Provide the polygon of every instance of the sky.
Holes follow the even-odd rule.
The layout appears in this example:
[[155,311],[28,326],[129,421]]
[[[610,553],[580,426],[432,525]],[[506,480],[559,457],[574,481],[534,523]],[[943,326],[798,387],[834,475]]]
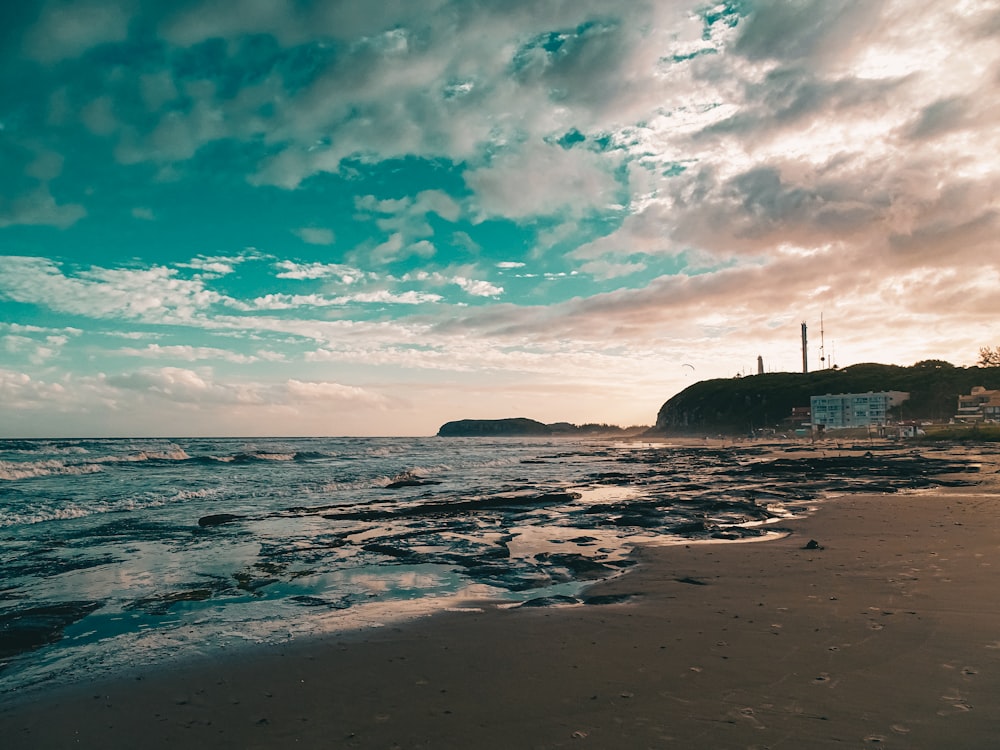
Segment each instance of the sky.
[[756,373],[802,370],[800,323],[809,324],[809,369],[874,362],[908,365],[929,358],[972,366],[981,346],[1000,344],[1000,0],[732,0],[728,2],[584,0],[31,0],[0,7],[0,411],[0,436],[433,435],[443,422],[464,418],[652,424],[663,401],[698,380]]

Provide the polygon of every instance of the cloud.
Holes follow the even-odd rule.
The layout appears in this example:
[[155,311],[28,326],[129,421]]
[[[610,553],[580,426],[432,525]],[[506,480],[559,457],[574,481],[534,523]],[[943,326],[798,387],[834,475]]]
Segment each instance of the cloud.
[[4,348],[9,354],[22,357],[32,364],[40,365],[57,356],[69,339],[65,336],[47,336],[43,341],[30,337],[12,334],[0,338]]
[[18,302],[45,306],[53,310],[95,318],[114,318],[137,319],[157,323],[190,321],[197,315],[214,306],[233,302],[219,293],[209,290],[202,279],[182,279],[175,270],[161,266],[138,270],[92,267],[73,276],[64,275],[59,265],[49,259],[23,256],[0,256],[0,296]]
[[308,263],[304,264],[289,260],[281,260],[274,265],[282,271],[276,275],[276,278],[306,280],[333,277],[338,279],[341,283],[349,285],[357,282],[362,279],[369,277],[369,275],[351,266],[340,264]]
[[65,230],[87,215],[87,211],[82,205],[73,203],[59,204],[47,188],[43,186],[13,199],[0,199],[0,228],[17,225],[50,225]]
[[91,48],[103,43],[123,41],[127,36],[131,2],[110,2],[103,0],[49,0],[43,7],[39,19],[27,33],[24,40],[24,46],[29,55],[42,62],[51,63],[78,56]]
[[193,361],[211,359],[239,363],[248,363],[256,361],[256,357],[241,354],[227,350],[210,347],[198,347],[187,345],[171,345],[163,346],[156,344],[149,344],[143,350],[129,347],[120,349],[113,353],[118,354],[146,358],[167,358],[186,361]]
[[294,295],[275,293],[256,298],[250,303],[253,307],[262,310],[284,310],[313,307],[336,307],[357,304],[374,304],[417,305],[438,302],[443,298],[439,295],[414,291],[395,293],[383,289],[369,292],[360,292],[348,295],[332,297],[317,294],[303,295]]
[[382,407],[388,405],[385,397],[363,388],[330,382],[304,382],[290,378],[286,386],[289,399],[293,401],[310,402],[329,402],[337,404],[350,404]]
[[580,267],[580,271],[602,280],[612,279],[627,276],[643,271],[648,267],[643,263],[618,263],[601,260],[586,262]]
[[330,382],[310,382],[290,379],[282,383],[229,382],[218,380],[211,370],[194,370],[172,367],[164,367],[157,369],[144,369],[103,378],[102,382],[108,386],[125,391],[135,391],[146,397],[152,397],[184,405],[253,407],[267,407],[303,404],[313,408],[320,402],[340,407],[382,407],[387,403],[386,398],[375,392],[367,389]]
[[66,399],[66,389],[61,383],[50,383],[36,380],[27,374],[0,367],[0,400],[10,412],[54,410],[58,412]]
[[465,180],[476,195],[483,218],[498,216],[519,220],[558,213],[578,217],[607,208],[618,200],[620,188],[612,173],[616,165],[612,158],[594,153],[572,153],[558,147],[541,144],[499,156],[488,166],[467,172]]
[[470,295],[496,298],[503,294],[503,288],[483,280],[470,279],[463,275],[450,275],[438,272],[416,271],[403,276],[402,281],[413,281],[426,282],[437,285],[457,285]]
[[503,288],[482,280],[478,280],[468,279],[464,277],[455,277],[454,282],[470,295],[476,296],[497,298],[503,294]]
[[331,229],[312,227],[303,227],[293,230],[293,233],[306,243],[316,245],[332,245],[334,242],[334,234]]
[[129,391],[136,391],[175,402],[195,404],[205,403],[222,404],[256,404],[264,402],[256,388],[243,384],[220,384],[213,381],[210,371],[197,372],[192,370],[174,367],[164,367],[159,369],[145,369],[123,374],[108,376],[104,381],[112,387]]
[[786,61],[816,60],[835,55],[843,55],[867,40],[867,34],[887,3],[880,0],[800,0],[790,3],[779,0],[759,0],[743,24],[733,51],[752,60],[775,59]]

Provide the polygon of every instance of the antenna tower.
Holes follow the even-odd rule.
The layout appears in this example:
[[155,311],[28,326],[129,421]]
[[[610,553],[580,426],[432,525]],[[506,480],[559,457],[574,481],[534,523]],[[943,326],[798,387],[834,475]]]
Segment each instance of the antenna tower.
[[801,324],[802,354],[802,369],[803,373],[808,373],[808,359],[807,336],[807,324],[804,320]]
[[825,368],[826,364],[825,349],[824,328],[823,321],[823,313],[821,313],[821,335],[820,358],[820,367],[821,369]]

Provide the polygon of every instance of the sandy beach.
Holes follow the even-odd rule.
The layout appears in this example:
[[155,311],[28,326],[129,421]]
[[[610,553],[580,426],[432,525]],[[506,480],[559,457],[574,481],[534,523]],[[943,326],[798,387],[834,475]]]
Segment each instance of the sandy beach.
[[738,748],[819,747],[994,748],[1000,733],[1000,605],[995,595],[1000,564],[1000,491],[995,454],[975,478],[981,484],[913,493],[847,496],[827,501],[810,516],[780,524],[791,533],[779,540],[748,543],[708,543],[644,548],[636,554],[641,564],[625,575],[591,588],[587,606],[499,608],[487,602],[385,628],[300,642],[41,694],[0,709],[0,735],[6,748],[543,748],[644,748],[661,747]]

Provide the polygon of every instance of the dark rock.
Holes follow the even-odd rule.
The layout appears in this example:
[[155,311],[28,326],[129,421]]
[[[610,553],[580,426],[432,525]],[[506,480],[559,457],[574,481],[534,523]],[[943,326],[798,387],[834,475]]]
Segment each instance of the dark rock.
[[404,548],[395,547],[390,545],[377,543],[370,543],[363,545],[362,549],[391,557],[400,558],[412,558],[417,556],[416,553]]
[[557,565],[567,568],[575,579],[581,580],[605,578],[613,574],[616,570],[608,565],[579,554],[559,553],[541,553],[534,556],[540,562]]
[[597,605],[595,606],[623,603],[629,601],[637,596],[636,594],[628,593],[626,594],[613,594],[584,597],[582,601],[584,605]]
[[200,527],[211,527],[225,524],[241,520],[245,517],[243,516],[227,513],[220,513],[201,517],[198,522]]
[[233,574],[238,589],[254,594],[259,590],[267,586],[279,581],[275,578],[265,578],[257,577],[251,573],[246,571],[240,571]]
[[812,538],[811,540],[801,548],[807,550],[821,550],[825,548]]
[[395,519],[426,516],[449,516],[463,513],[494,510],[500,511],[526,509],[542,506],[568,503],[583,496],[577,492],[566,491],[564,492],[549,492],[538,494],[528,493],[512,495],[501,495],[467,500],[426,502],[407,506],[403,508],[380,509],[371,509],[324,514],[323,518],[334,520],[360,520],[371,521],[391,518]]
[[183,602],[192,602],[209,600],[213,595],[213,590],[208,588],[195,588],[141,598],[125,605],[125,609],[142,609],[150,614],[159,615],[165,615],[173,605]]
[[58,641],[62,638],[65,628],[82,619],[102,605],[98,602],[86,601],[72,601],[51,604],[14,611],[0,615],[0,659],[5,659]]
[[701,586],[708,585],[707,582],[701,580],[693,577],[683,577],[681,578],[676,578],[675,581],[682,583]]
[[306,595],[291,596],[292,601],[307,607],[324,607],[339,610],[350,608],[350,597],[344,597],[333,601],[322,598]]
[[548,597],[539,597],[525,601],[518,606],[518,608],[524,608],[545,607],[563,605],[574,605],[581,602],[574,597],[563,595],[556,595]]
[[441,481],[413,478],[406,478],[391,482],[384,488],[389,489],[393,489],[409,487],[441,484]]

